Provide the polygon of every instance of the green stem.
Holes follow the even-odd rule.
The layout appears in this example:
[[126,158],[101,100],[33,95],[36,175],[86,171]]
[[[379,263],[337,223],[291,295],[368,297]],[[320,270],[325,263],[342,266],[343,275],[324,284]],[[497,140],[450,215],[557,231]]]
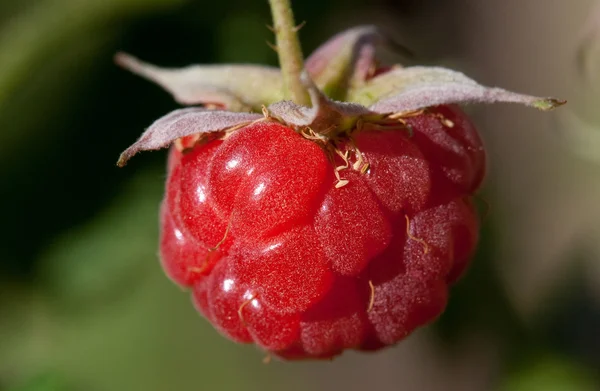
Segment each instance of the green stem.
[[285,95],[299,105],[310,106],[310,99],[307,91],[300,78],[301,73],[303,70],[303,57],[292,10],[290,0],[269,0],[273,19],[277,50],[284,83]]

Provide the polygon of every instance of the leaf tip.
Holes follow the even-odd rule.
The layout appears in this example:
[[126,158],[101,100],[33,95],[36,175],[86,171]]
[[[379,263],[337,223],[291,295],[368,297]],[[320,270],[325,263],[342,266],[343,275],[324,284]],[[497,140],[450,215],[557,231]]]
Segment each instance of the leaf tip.
[[113,60],[115,64],[124,69],[128,70],[134,74],[138,74],[143,76],[147,71],[148,65],[143,63],[142,61],[135,57],[127,53],[123,52],[117,52],[114,56]]
[[122,168],[126,165],[130,157],[126,150],[125,152],[124,152],[120,155],[118,160],[116,164],[118,166],[116,167]]
[[118,52],[113,56],[113,61],[119,66],[123,68],[127,68],[130,63],[135,62],[135,58],[127,53],[123,52]]
[[536,108],[543,111],[549,111],[554,109],[567,103],[567,101],[553,98],[543,98],[545,99],[540,99],[534,102],[533,105]]

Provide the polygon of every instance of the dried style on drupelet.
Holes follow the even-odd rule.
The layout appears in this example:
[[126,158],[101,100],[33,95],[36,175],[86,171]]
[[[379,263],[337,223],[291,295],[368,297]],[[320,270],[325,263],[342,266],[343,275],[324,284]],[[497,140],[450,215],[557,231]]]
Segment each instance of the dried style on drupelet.
[[374,27],[357,27],[333,37],[306,60],[302,81],[310,96],[311,108],[282,100],[283,82],[279,69],[257,66],[194,66],[178,70],[160,69],[121,53],[118,63],[166,88],[181,104],[205,106],[177,110],[158,120],[119,158],[122,167],[136,152],[170,147],[166,191],[160,214],[161,230],[160,254],[165,271],[174,282],[191,290],[196,308],[223,334],[237,342],[252,343],[285,359],[330,358],[347,349],[376,350],[399,342],[417,328],[435,319],[445,309],[449,287],[464,273],[478,241],[479,221],[471,200],[486,174],[486,152],[476,129],[463,112],[453,104],[515,102],[546,110],[563,103],[482,86],[460,73],[442,68],[418,67],[376,69],[374,46],[384,40]]

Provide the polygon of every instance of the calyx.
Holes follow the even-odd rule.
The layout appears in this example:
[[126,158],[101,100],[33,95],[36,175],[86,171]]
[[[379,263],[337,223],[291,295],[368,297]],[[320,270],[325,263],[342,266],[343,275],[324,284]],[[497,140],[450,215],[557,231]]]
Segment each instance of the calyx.
[[157,120],[145,131],[139,139],[122,153],[117,164],[123,167],[137,152],[166,148],[179,138],[194,135],[229,133],[257,121],[278,121],[301,133],[307,131],[327,139],[352,130],[364,123],[374,123],[394,119],[434,106],[448,104],[491,103],[501,102],[522,104],[546,111],[566,103],[562,100],[525,95],[501,89],[483,86],[459,72],[439,67],[396,67],[378,76],[370,77],[375,65],[375,47],[386,40],[374,26],[359,26],[336,35],[315,51],[306,61],[302,81],[309,91],[312,107],[301,106],[289,101],[283,101],[283,81],[278,68],[255,65],[194,65],[179,69],[166,69],[145,63],[127,54],[121,53],[116,56],[117,64],[158,84],[172,94],[176,101],[184,105],[205,105],[176,110]]

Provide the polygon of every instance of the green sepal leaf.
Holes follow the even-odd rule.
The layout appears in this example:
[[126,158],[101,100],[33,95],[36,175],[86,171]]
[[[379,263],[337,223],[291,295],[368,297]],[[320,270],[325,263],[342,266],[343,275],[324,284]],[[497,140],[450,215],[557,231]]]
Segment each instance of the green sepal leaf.
[[336,35],[322,45],[306,60],[305,67],[319,88],[328,96],[334,99],[344,99],[348,88],[356,80],[364,81],[374,63],[375,51],[375,46],[384,39],[375,26],[358,26],[340,33]]
[[537,97],[508,91],[500,88],[494,88],[483,86],[459,72],[439,67],[411,67],[407,68],[398,68],[374,78],[363,86],[349,92],[349,100],[369,107],[373,111],[381,113],[406,112],[444,104],[489,103],[518,103],[545,111],[550,110],[567,102],[551,98]]
[[136,74],[152,81],[159,85],[172,94],[175,100],[184,105],[214,104],[228,110],[240,112],[253,110],[260,111],[261,107],[283,99],[283,82],[279,69],[267,66],[249,65],[193,65],[178,69],[161,68],[141,61],[133,56],[123,53],[118,53],[115,58],[116,63]]
[[230,112],[217,110],[207,110],[200,108],[193,107],[189,108],[176,110],[157,120],[145,131],[139,139],[122,153],[117,163],[118,167],[123,167],[131,157],[141,151],[156,150],[168,147],[177,139],[183,137],[196,134],[217,132],[224,131],[231,128],[245,125],[263,117],[259,114]]

